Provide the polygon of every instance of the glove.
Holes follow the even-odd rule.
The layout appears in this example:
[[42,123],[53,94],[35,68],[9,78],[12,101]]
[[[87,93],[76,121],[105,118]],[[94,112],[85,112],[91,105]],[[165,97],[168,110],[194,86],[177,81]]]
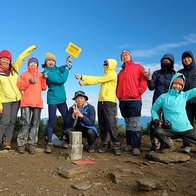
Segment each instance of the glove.
[[70,56],[69,55],[66,59],[66,67],[65,65],[66,69],[70,70],[72,67],[72,57]]
[[65,68],[69,70],[72,68],[72,63],[68,61],[66,61],[66,64]]
[[145,71],[144,76],[145,76],[147,80],[151,80],[152,78],[152,76],[150,72],[150,69],[147,70],[149,71]]
[[70,56],[69,55],[66,59],[66,61],[70,62],[71,64],[72,62],[72,57]]
[[156,127],[161,127],[162,123],[162,121],[158,119],[155,119],[154,122]]
[[36,83],[36,78],[34,77],[32,78],[31,79],[30,77],[29,82],[32,84]]
[[48,78],[48,72],[46,72],[42,74],[42,78],[46,78],[44,79]]

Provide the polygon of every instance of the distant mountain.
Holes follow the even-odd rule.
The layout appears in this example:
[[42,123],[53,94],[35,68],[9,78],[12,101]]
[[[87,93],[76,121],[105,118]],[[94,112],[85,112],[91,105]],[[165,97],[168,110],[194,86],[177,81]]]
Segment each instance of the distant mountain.
[[[150,116],[141,116],[140,119],[140,123],[143,128],[146,128],[148,123],[150,122],[151,118]],[[125,123],[123,118],[118,118],[118,125],[123,125],[121,126],[125,127]],[[44,124],[46,124],[48,120],[48,118],[43,118],[42,120]]]
[[[151,121],[151,117],[149,116],[141,116],[140,119],[140,123],[143,128],[146,128],[148,123]],[[118,118],[118,125],[123,125],[121,126],[125,127],[125,123],[123,118]]]

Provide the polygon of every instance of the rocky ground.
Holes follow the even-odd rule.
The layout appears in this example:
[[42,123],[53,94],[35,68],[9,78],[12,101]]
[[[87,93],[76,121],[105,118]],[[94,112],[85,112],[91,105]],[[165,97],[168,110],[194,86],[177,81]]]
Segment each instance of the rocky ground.
[[[10,151],[0,151],[0,196],[48,196],[101,196],[105,195],[114,196],[156,196],[181,196],[188,195],[186,196],[196,195],[196,186],[195,182],[196,176],[196,148],[193,146],[190,156],[186,161],[175,163],[164,163],[161,161],[154,161],[146,159],[146,156],[149,152],[149,140],[148,136],[144,136],[142,142],[142,151],[140,156],[134,156],[129,152],[125,152],[120,156],[115,156],[112,150],[106,153],[91,153],[83,152],[83,160],[91,160],[95,161],[95,164],[85,165],[76,165],[69,158],[67,149],[55,148],[53,154],[45,154],[43,151],[43,145],[42,143],[38,145],[36,154],[31,155],[27,152],[24,154],[18,154],[14,149]],[[181,147],[181,142],[177,141],[177,146]],[[97,141],[97,149],[99,146],[101,141]],[[180,147],[175,151],[180,152]],[[123,146],[124,144],[124,138],[122,138]]]

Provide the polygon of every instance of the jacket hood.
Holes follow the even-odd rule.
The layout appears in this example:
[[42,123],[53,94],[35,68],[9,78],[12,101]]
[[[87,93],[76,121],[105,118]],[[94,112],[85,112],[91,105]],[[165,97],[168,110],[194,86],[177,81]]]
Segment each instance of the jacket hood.
[[109,62],[107,63],[110,65],[105,67],[104,65],[104,73],[107,74],[111,72],[115,72],[117,65],[117,61],[114,59],[105,59]]
[[171,61],[172,67],[173,69],[174,67],[174,56],[171,54],[168,53],[164,55],[163,56],[160,61],[160,62],[164,59],[169,59]]
[[171,80],[169,87],[169,89],[171,89],[173,81],[177,78],[180,77],[184,80],[184,85],[182,87],[181,91],[184,89],[185,83],[186,82],[185,77],[182,73],[178,73],[174,74]]
[[[181,59],[184,69],[190,69],[194,67],[195,66],[195,62],[193,54],[191,51],[187,51],[183,52],[183,53],[181,57]],[[185,65],[183,62],[183,58],[186,54],[187,56],[187,54],[191,56],[192,60],[192,63],[189,65]]]

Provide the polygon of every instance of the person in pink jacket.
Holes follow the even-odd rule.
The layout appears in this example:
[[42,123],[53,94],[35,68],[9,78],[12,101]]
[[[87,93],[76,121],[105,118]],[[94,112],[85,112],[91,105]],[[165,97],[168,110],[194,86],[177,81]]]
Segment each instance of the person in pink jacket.
[[23,93],[20,105],[21,111],[21,120],[22,128],[19,133],[17,138],[18,148],[19,153],[24,153],[27,146],[27,142],[29,144],[28,148],[30,153],[33,154],[35,153],[35,147],[37,143],[38,139],[39,124],[40,120],[41,111],[43,107],[42,92],[43,91],[47,89],[46,80],[47,74],[44,75],[38,71],[38,67],[39,63],[37,58],[33,57],[31,57],[28,61],[28,70],[20,75],[18,79],[17,84],[18,87]]

